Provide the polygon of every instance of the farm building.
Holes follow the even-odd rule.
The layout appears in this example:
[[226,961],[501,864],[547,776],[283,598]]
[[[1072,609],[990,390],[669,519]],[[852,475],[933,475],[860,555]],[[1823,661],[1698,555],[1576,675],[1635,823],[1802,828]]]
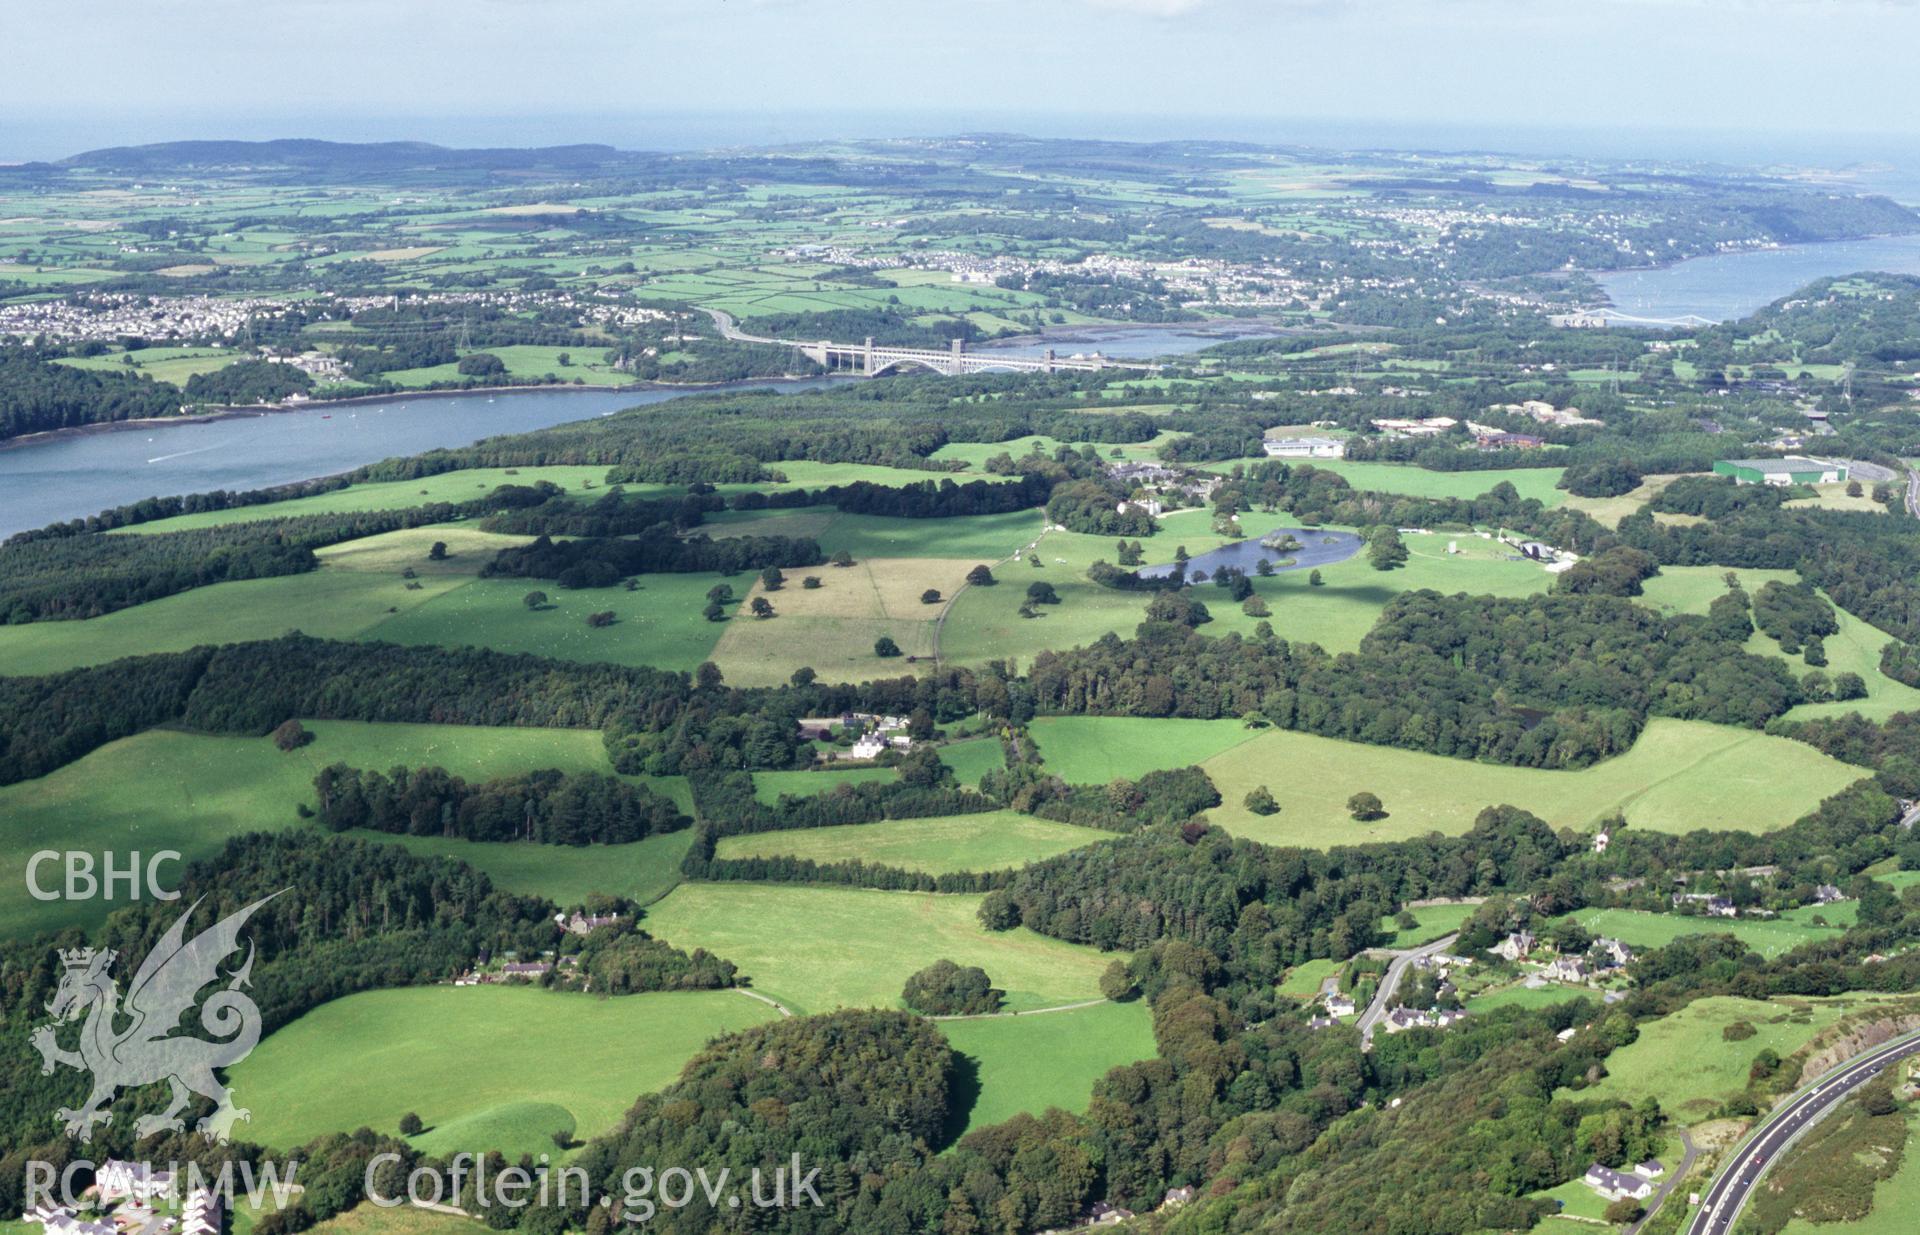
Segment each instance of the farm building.
[[1790,456],[1778,459],[1721,460],[1712,464],[1715,474],[1732,477],[1738,484],[1764,484],[1780,486],[1799,484],[1837,483],[1847,481],[1849,473],[1848,465],[1843,462],[1818,460],[1802,456]]
[[1264,439],[1262,446],[1267,456],[1289,458],[1343,458],[1345,453],[1345,443],[1340,439],[1325,437],[1289,437]]

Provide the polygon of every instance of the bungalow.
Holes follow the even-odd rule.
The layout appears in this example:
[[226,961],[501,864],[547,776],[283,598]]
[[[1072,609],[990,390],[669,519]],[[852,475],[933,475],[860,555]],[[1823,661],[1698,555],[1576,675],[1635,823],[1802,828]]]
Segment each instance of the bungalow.
[[1335,1017],[1355,1014],[1357,1007],[1355,1002],[1350,996],[1336,992],[1327,994],[1323,1002],[1328,1014]]
[[1644,1199],[1652,1194],[1653,1187],[1652,1181],[1634,1172],[1620,1172],[1594,1162],[1583,1178],[1583,1182],[1610,1201],[1626,1198]]
[[549,962],[540,961],[536,962],[511,962],[503,965],[500,972],[503,978],[510,979],[536,980],[550,972],[553,966]]
[[1524,930],[1507,935],[1506,939],[1494,947],[1493,952],[1510,961],[1519,961],[1529,955],[1538,944],[1538,939],[1529,931]]

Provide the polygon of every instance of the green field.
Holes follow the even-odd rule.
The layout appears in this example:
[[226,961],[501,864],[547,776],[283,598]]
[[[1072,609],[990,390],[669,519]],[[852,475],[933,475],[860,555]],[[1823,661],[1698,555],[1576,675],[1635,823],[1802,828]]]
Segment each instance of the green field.
[[[1361,840],[1400,840],[1434,828],[1462,832],[1485,805],[1518,805],[1557,826],[1583,827],[1618,811],[1635,827],[1672,833],[1712,827],[1762,832],[1785,826],[1867,773],[1791,740],[1706,723],[1654,719],[1630,752],[1577,772],[1524,769],[1351,743],[1291,732],[1268,731],[1204,764],[1224,799],[1214,817],[1235,833],[1271,843],[1323,845]],[[1352,822],[1345,807],[1348,796],[1364,789],[1380,796],[1390,816],[1369,825]],[[1264,819],[1244,809],[1241,799],[1258,785],[1267,785],[1283,810]]]
[[[97,920],[113,906],[96,901],[32,901],[24,886],[27,858],[40,849],[178,850],[189,860],[214,853],[228,837],[249,831],[295,826],[297,805],[313,801],[312,780],[323,767],[335,762],[383,770],[398,765],[438,765],[470,780],[541,768],[609,771],[600,734],[589,731],[309,721],[315,742],[292,753],[281,753],[268,738],[220,737],[156,730],[113,742],[45,777],[0,788],[0,817],[8,823],[0,848],[0,930],[13,933]],[[477,849],[513,851],[524,847],[501,845]],[[43,867],[40,881],[49,883],[55,872]],[[164,867],[170,881],[178,878],[177,867]]]
[[992,811],[973,814],[770,832],[723,838],[716,855],[721,858],[793,856],[825,864],[859,861],[935,874],[969,870],[980,871],[1014,868],[1111,837],[1111,833],[1038,819],[1011,811]]
[[1326,979],[1338,973],[1342,967],[1340,962],[1322,958],[1308,961],[1288,969],[1284,978],[1276,989],[1280,994],[1304,1001],[1313,999],[1318,993]]
[[[940,1028],[952,1047],[970,1062],[978,1094],[967,1113],[966,1127],[975,1128],[999,1123],[1021,1112],[1039,1114],[1051,1107],[1077,1112],[1086,1110],[1094,1083],[1113,1067],[1156,1057],[1151,1011],[1143,1000],[1124,1004],[1104,1003],[1059,1013],[940,1022]],[[956,1105],[968,1092],[969,1085],[965,1079],[955,1086]]]
[[756,800],[772,806],[782,796],[805,797],[827,792],[842,784],[891,783],[899,778],[895,767],[868,766],[822,767],[816,770],[764,771],[752,773]]
[[898,1007],[901,989],[909,975],[941,958],[984,967],[994,985],[1008,992],[1008,1009],[1025,1010],[1096,998],[1099,976],[1114,956],[1040,936],[1023,928],[997,933],[986,931],[976,917],[980,896],[898,893],[818,887],[684,883],[649,911],[643,926],[654,935],[682,948],[703,947],[736,963],[755,988],[798,1012],[820,1012],[839,1007]]
[[942,762],[952,769],[959,783],[977,787],[987,772],[1005,769],[1005,755],[999,737],[982,737],[949,743],[939,748],[939,755]]
[[501,888],[519,894],[543,897],[565,907],[581,904],[594,893],[622,896],[646,905],[665,895],[680,881],[680,865],[694,837],[694,829],[688,828],[630,843],[581,846],[479,842],[453,838],[403,836],[357,829],[347,834],[371,841],[396,844],[415,854],[453,858],[484,872]]
[[1433,941],[1460,929],[1476,910],[1475,904],[1421,906],[1408,911],[1416,919],[1417,925],[1411,928],[1400,928],[1396,922],[1397,914],[1388,915],[1381,920],[1381,929],[1391,935],[1390,946],[1398,948],[1411,947]]
[[1116,779],[1136,779],[1146,771],[1198,764],[1259,735],[1236,719],[1207,721],[1125,717],[1039,717],[1030,722],[1029,735],[1050,773],[1074,784],[1106,784]]
[[[1065,717],[1035,720],[1031,732],[1050,769],[1073,783],[1104,783],[1118,775],[1136,778],[1144,771],[1199,763],[1210,774],[1224,801],[1210,816],[1233,832],[1268,843],[1312,846],[1403,839],[1434,829],[1460,833],[1486,805],[1509,804],[1524,808],[1557,826],[1584,827],[1619,810],[1633,826],[1678,833],[1697,828],[1771,829],[1791,823],[1827,797],[1868,774],[1791,740],[1707,723],[1654,719],[1630,752],[1581,771],[1548,771],[1474,762],[1287,731],[1246,729],[1240,722]],[[1362,789],[1381,796],[1388,818],[1364,825],[1351,820],[1345,801]],[[1283,808],[1276,815],[1256,816],[1242,806],[1246,794],[1264,784]]]
[[[1662,947],[1684,936],[1707,934],[1730,934],[1761,955],[1771,958],[1812,940],[1837,936],[1839,928],[1822,928],[1805,921],[1789,919],[1726,919],[1622,909],[1587,909],[1573,915],[1594,934],[1619,939],[1641,949]],[[1840,908],[1828,905],[1829,912]]]
[[1469,498],[1481,496],[1502,482],[1511,483],[1523,498],[1537,499],[1550,508],[1566,500],[1567,492],[1554,487],[1564,469],[1557,467],[1448,472],[1432,471],[1410,464],[1311,459],[1312,467],[1342,475],[1355,489],[1427,498]]
[[[404,1113],[418,1112],[428,1127],[416,1142],[431,1153],[501,1149],[509,1156],[556,1151],[551,1136],[562,1117],[575,1138],[584,1139],[612,1129],[635,1099],[674,1080],[685,1062],[714,1036],[765,1022],[778,1014],[765,1004],[730,991],[657,993],[606,999],[529,988],[432,986],[364,992],[328,1002],[267,1037],[229,1076],[239,1102],[255,1114],[240,1130],[249,1139],[278,1148],[291,1148],[323,1133],[368,1126],[391,1135]],[[449,1140],[464,1131],[471,1141]]]
[[[1557,1094],[1577,1100],[1616,1099],[1635,1104],[1647,1097],[1656,1097],[1667,1114],[1683,1124],[1710,1117],[1722,1102],[1746,1089],[1749,1065],[1763,1048],[1788,1057],[1858,1003],[1855,999],[1758,1001],[1729,996],[1709,996],[1666,1016],[1640,1025],[1638,1039],[1607,1056],[1607,1075],[1597,1085]],[[1757,1031],[1753,1037],[1731,1044],[1722,1038],[1723,1028],[1737,1021],[1746,1021]]]
[[1535,1009],[1552,1006],[1578,998],[1598,998],[1597,993],[1591,990],[1552,984],[1536,988],[1517,984],[1466,998],[1466,1005],[1471,1011],[1484,1012],[1503,1007],[1517,1007]]
[[[720,623],[702,617],[707,590],[724,581],[743,594],[745,581],[709,574],[646,574],[634,592],[621,587],[568,590],[537,579],[475,579],[367,628],[362,637],[389,642],[454,647],[474,645],[512,653],[532,653],[565,660],[612,663],[688,671],[712,656],[716,645],[730,625],[747,620],[736,615]],[[544,590],[550,601],[538,611],[528,610],[523,599],[532,590]],[[589,627],[587,616],[612,611],[616,619],[606,627]]]

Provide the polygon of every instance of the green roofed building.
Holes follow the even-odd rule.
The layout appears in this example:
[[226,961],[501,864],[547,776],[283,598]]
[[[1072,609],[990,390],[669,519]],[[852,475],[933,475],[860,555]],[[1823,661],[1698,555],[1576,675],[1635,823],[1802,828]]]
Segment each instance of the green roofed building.
[[1801,484],[1805,485],[1844,482],[1849,478],[1847,463],[1823,461],[1800,456],[1790,456],[1776,459],[1721,460],[1713,464],[1714,473],[1734,478],[1738,484],[1764,484],[1782,486]]

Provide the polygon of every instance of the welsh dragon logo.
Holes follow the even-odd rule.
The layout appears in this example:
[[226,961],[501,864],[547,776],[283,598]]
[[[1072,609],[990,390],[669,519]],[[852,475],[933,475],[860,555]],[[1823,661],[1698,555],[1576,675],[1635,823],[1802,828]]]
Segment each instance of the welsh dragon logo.
[[199,1007],[199,1021],[209,1038],[176,1033],[206,987],[221,980],[220,963],[237,950],[240,928],[271,896],[233,913],[187,942],[186,922],[201,902],[197,901],[182,914],[140,965],[121,1003],[117,984],[109,974],[116,953],[85,948],[60,953],[65,975],[46,1010],[61,1024],[84,1020],[76,1051],[61,1048],[53,1025],[41,1025],[31,1040],[43,1059],[43,1075],[63,1064],[92,1074],[94,1088],[80,1109],[61,1108],[56,1115],[68,1135],[89,1142],[95,1124],[109,1123],[115,1092],[167,1080],[171,1088],[171,1103],[163,1113],[144,1116],[135,1123],[136,1136],[185,1129],[179,1114],[195,1093],[212,1100],[217,1108],[196,1127],[211,1140],[225,1141],[236,1121],[249,1118],[248,1111],[233,1106],[232,1091],[216,1078],[214,1070],[242,1061],[260,1041],[262,1020],[256,1004],[240,990],[248,985],[254,954],[250,944],[245,961]]

